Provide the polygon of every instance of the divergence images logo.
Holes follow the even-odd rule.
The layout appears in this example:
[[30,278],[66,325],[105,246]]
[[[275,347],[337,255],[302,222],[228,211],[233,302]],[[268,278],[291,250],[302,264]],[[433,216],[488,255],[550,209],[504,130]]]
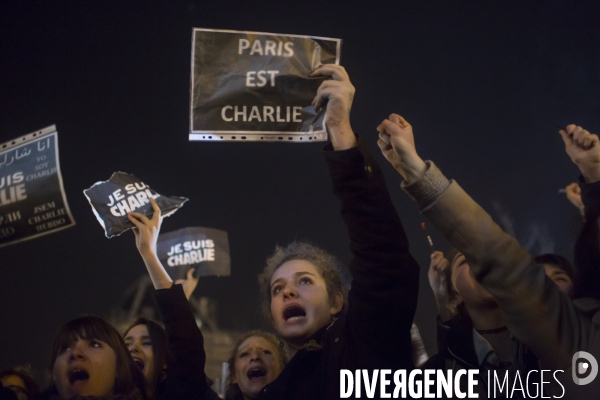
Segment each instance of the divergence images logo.
[[572,359],[572,373],[573,381],[578,385],[586,385],[590,383],[595,379],[598,374],[599,369],[597,360],[589,353],[584,351],[580,351],[575,353]]

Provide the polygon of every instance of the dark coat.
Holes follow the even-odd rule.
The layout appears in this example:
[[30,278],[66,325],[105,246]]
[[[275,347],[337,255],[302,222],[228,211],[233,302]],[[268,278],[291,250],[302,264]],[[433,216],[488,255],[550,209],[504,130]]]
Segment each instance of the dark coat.
[[574,261],[577,272],[573,293],[573,298],[593,298],[600,299],[600,182],[587,184],[580,178],[581,197],[585,208],[585,223],[581,233],[576,243],[574,254]]
[[18,400],[17,395],[14,391],[6,387],[4,387],[0,386],[0,400]]
[[[146,397],[142,395],[138,389],[133,389],[130,393],[126,394],[119,394],[113,395],[109,397],[85,396],[73,396],[68,400],[146,400]],[[34,396],[34,400],[61,400],[57,394],[51,394],[47,392]]]
[[[437,369],[445,371],[449,370],[456,371],[463,369],[479,369],[482,376],[477,376],[477,392],[480,399],[487,399],[487,371],[480,367],[473,338],[473,324],[468,316],[460,315],[442,324],[438,317],[437,330],[438,354],[434,355],[423,365],[422,369]],[[536,357],[524,346],[515,339],[513,339],[515,347],[515,358],[514,365],[519,371],[521,377],[525,377],[531,372],[531,382],[535,382],[534,378],[539,379],[539,374],[535,371],[539,370],[539,364]],[[463,376],[460,382],[461,391],[466,394],[467,388],[467,377]],[[517,390],[512,398],[519,399],[521,393]],[[534,386],[530,386],[530,393],[534,394],[536,389]],[[506,398],[498,391],[497,398]],[[503,373],[502,369],[498,369],[499,375]],[[443,396],[437,398],[448,398]]]
[[[352,256],[349,268],[353,279],[348,298],[348,306],[332,324],[321,329],[291,360],[277,379],[265,387],[259,395],[259,399],[311,400],[340,398],[340,369],[367,369],[371,374],[373,369],[412,369],[410,330],[417,302],[419,267],[409,252],[408,240],[389,196],[382,173],[362,142],[358,147],[343,151],[331,151],[330,145],[324,153],[333,185],[333,189],[341,204],[341,213],[347,228]],[[366,398],[364,387],[361,395]],[[375,399],[380,395],[377,389]]]
[[167,335],[168,350],[171,356],[166,376],[157,386],[155,398],[159,400],[184,400],[193,399],[204,400],[209,399],[214,400],[219,399],[216,393],[209,388],[204,370],[206,361],[203,337],[197,325],[188,301],[184,293],[182,285],[174,285],[169,289],[155,290],[155,299],[164,324]]

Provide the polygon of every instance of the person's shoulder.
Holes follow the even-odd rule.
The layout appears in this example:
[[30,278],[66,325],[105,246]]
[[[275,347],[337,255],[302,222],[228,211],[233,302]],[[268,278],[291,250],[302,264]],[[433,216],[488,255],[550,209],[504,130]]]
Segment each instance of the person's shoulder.
[[17,394],[12,390],[6,387],[0,386],[0,400],[18,400]]
[[600,328],[600,299],[592,298],[581,298],[573,300],[573,303],[576,309],[585,314],[591,317],[594,323]]
[[341,342],[347,335],[347,306],[346,306],[329,325],[323,329],[322,335],[319,341],[321,345],[326,346],[330,346],[336,344],[341,344]]

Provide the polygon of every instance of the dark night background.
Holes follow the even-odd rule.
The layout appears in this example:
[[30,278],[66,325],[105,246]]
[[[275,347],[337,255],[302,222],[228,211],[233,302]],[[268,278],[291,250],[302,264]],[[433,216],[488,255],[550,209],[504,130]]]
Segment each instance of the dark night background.
[[[600,7],[596,1],[403,1],[387,2],[224,1],[90,1],[49,2],[3,1],[0,7],[0,143],[55,123],[59,133],[60,162],[68,200],[77,225],[61,232],[0,249],[0,368],[29,361],[39,371],[48,362],[51,340],[59,325],[86,312],[105,316],[120,300],[125,287],[146,271],[130,233],[107,240],[81,191],[119,170],[133,173],[163,194],[190,197],[189,203],[163,223],[164,233],[191,225],[211,227],[229,231],[233,275],[228,278],[203,278],[196,292],[218,300],[220,327],[241,330],[269,326],[260,319],[257,274],[275,245],[308,238],[348,262],[350,256],[346,234],[320,152],[323,144],[187,142],[192,27],[316,35],[343,39],[341,60],[357,90],[352,113],[353,129],[367,141],[383,167],[396,206],[411,241],[413,254],[423,268],[417,321],[431,353],[435,352],[434,305],[426,276],[430,250],[420,226],[422,219],[413,203],[399,188],[400,178],[382,158],[376,145],[376,125],[391,112],[398,112],[413,123],[418,150],[424,158],[435,160],[447,176],[454,178],[496,218],[498,206],[513,220],[517,236],[524,245],[535,231],[546,233],[540,242],[569,257],[580,224],[578,212],[557,190],[576,179],[578,171],[565,153],[555,125],[574,122],[600,134]],[[437,249],[447,247],[431,227]],[[536,254],[542,249],[538,242],[530,251]]]

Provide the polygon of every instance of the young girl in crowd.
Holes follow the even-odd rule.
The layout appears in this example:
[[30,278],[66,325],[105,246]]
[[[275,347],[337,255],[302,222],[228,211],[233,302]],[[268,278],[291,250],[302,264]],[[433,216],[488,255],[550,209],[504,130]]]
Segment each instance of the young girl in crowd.
[[[217,394],[209,388],[204,370],[206,359],[202,334],[198,327],[188,302],[188,298],[197,282],[193,277],[193,271],[188,272],[187,282],[193,282],[184,289],[184,285],[174,284],[157,257],[156,246],[162,220],[160,209],[155,201],[150,199],[155,214],[150,220],[142,214],[133,212],[128,215],[130,221],[136,225],[134,229],[137,247],[145,263],[155,288],[155,299],[165,327],[165,332],[158,324],[145,320],[140,320],[131,327],[125,335],[125,339],[136,362],[144,372],[154,390],[154,397],[158,399],[176,399],[180,400],[193,399],[218,399]],[[230,383],[227,399],[253,399],[262,388],[277,377],[283,368],[285,359],[276,339],[267,333],[255,331],[245,336],[234,349],[230,361]]]
[[146,389],[146,381],[141,371],[136,367],[120,334],[108,323],[99,317],[87,316],[75,319],[64,325],[56,336],[53,342],[50,367],[52,379],[52,385],[43,393],[42,398],[48,400],[57,400],[99,398],[115,400],[147,400]]
[[[341,203],[343,217],[348,229],[353,257],[349,267],[354,280],[347,297],[339,265],[332,256],[317,248],[303,243],[294,243],[284,248],[278,248],[259,278],[269,314],[291,360],[279,377],[256,392],[243,393],[243,398],[306,399],[330,399],[340,397],[340,369],[393,369],[412,369],[410,331],[417,301],[419,267],[409,252],[407,238],[387,192],[383,175],[363,144],[358,141],[350,126],[349,117],[354,91],[344,67],[327,64],[316,69],[311,76],[332,77],[321,84],[313,105],[317,110],[327,101],[326,123],[331,139],[331,145],[324,154],[329,168],[335,192]],[[194,349],[185,353],[190,365],[184,370],[174,370],[168,365],[167,378],[173,373],[184,374],[192,368],[203,376],[191,375],[188,381],[198,387],[206,385],[203,367],[205,358],[201,335],[194,322],[183,292],[179,285],[174,285],[155,254],[161,220],[159,207],[152,201],[154,216],[150,219],[140,213],[129,213],[129,219],[135,226],[136,243],[156,289],[156,298],[170,339],[176,323],[189,325],[183,331],[196,338],[194,344],[188,341],[185,347]],[[259,379],[259,374],[244,366],[245,351],[240,347],[236,355],[235,381],[242,391],[244,378]],[[276,376],[265,363],[260,373],[264,376]],[[181,307],[180,314],[190,318],[174,318],[176,307]]]
[[[366,146],[358,140],[351,128],[349,118],[354,89],[344,68],[337,65],[324,65],[312,72],[312,76],[331,77],[321,84],[313,104],[316,110],[327,102],[326,124],[331,140],[324,153],[335,192],[341,204],[341,213],[348,230],[352,255],[350,270],[353,279],[350,291],[346,290],[339,263],[325,251],[304,243],[293,243],[284,248],[277,248],[259,278],[267,312],[277,332],[283,340],[290,361],[279,377],[263,388],[258,399],[332,399],[340,397],[340,369],[365,369],[369,371],[384,369],[412,369],[410,332],[417,301],[419,267],[409,252],[406,235],[389,197],[382,173],[368,152]],[[381,396],[378,389],[374,397]]]
[[125,342],[136,366],[142,371],[148,382],[150,392],[157,394],[164,392],[162,385],[165,381],[166,371],[166,367],[168,364],[168,351],[167,336],[164,328],[154,321],[140,317],[125,331],[124,338]]
[[287,361],[284,351],[280,348],[278,340],[272,334],[262,331],[255,330],[248,333],[238,340],[228,361],[229,372],[227,383],[226,398],[234,400],[245,400],[254,399],[265,385],[273,381],[279,374],[284,367]]

